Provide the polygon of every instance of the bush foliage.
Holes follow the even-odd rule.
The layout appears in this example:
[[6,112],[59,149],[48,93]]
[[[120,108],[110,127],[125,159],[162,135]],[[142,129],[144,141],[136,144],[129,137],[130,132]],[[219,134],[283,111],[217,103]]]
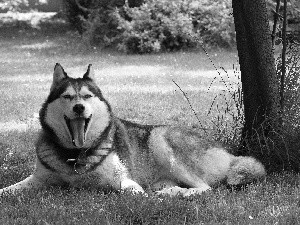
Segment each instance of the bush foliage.
[[[112,44],[112,41],[116,35],[120,33],[117,29],[117,21],[112,15],[116,8],[120,8],[125,5],[125,0],[66,0],[63,1],[66,15],[69,21],[72,25],[83,37],[84,42],[90,45],[108,45]],[[143,0],[129,0],[128,3],[131,7],[139,6]]]
[[182,48],[188,46],[193,40],[189,35],[195,36],[196,34],[193,29],[192,19],[189,13],[189,9],[191,8],[187,2],[179,1],[172,1],[168,4],[166,0],[161,1],[155,0],[150,0],[139,7],[131,8],[124,6],[125,13],[130,19],[123,18],[118,9],[115,14],[118,21],[119,26],[118,28],[122,30],[121,37],[121,42],[118,47],[126,52],[137,52],[141,53],[152,52],[158,52],[162,50],[173,50]]
[[177,50],[191,46],[195,46],[199,40],[207,47],[231,47],[235,42],[235,33],[231,27],[233,23],[232,17],[230,14],[230,1],[216,1],[208,0],[204,1],[188,0],[148,0],[139,7],[132,8],[124,6],[125,15],[119,10],[114,14],[118,21],[119,27],[121,30],[121,43],[119,43],[118,48],[126,52],[142,53],[153,52],[158,52],[162,50],[169,50],[167,51]]
[[132,53],[148,53],[153,52],[179,50],[186,47],[195,46],[199,40],[207,47],[232,47],[235,42],[235,35],[233,27],[233,18],[230,12],[231,8],[230,0],[205,0],[201,1],[193,0],[138,0],[134,1],[116,0],[112,1],[102,0],[79,1],[71,0],[66,1],[68,19],[75,24],[79,32],[83,34],[84,41],[90,45],[111,46],[117,46],[119,50]]
[[[125,4],[125,0],[77,0],[79,1],[73,0],[63,0],[66,15],[69,21],[73,26],[73,27],[77,29],[80,34],[87,32],[88,33],[94,32],[96,36],[96,33],[100,31],[95,28],[97,27],[101,28],[105,30],[109,29],[112,30],[116,28],[110,26],[110,12],[116,7],[120,7]],[[105,26],[108,28],[102,27],[104,23],[105,24],[109,24]],[[99,15],[97,19],[95,15]]]
[[194,4],[198,4],[196,9],[193,13],[193,19],[194,29],[199,32],[203,42],[209,46],[228,47],[232,47],[235,43],[235,36],[234,23],[233,19],[232,12],[231,0],[205,0],[203,1],[194,1],[193,0]]
[[169,1],[165,0],[161,1],[155,0],[149,0],[140,6],[141,7],[132,8],[124,6],[125,15],[130,18],[123,17],[118,9],[114,15],[117,19],[119,25],[118,28],[122,30],[121,37],[121,42],[118,46],[120,49],[126,52],[136,52],[141,53],[154,52],[158,52],[162,50],[176,50],[188,46],[195,41],[192,36],[197,35],[193,28],[192,17],[190,11],[193,8],[189,1]]

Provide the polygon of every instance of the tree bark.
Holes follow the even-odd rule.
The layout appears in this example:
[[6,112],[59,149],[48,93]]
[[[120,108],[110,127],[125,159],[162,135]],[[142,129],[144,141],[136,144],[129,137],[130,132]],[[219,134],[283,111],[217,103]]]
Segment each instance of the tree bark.
[[[269,146],[268,139],[276,146],[278,146],[274,137],[280,133],[280,103],[279,82],[276,74],[275,61],[272,49],[271,33],[269,27],[266,4],[265,0],[232,0],[233,13],[235,25],[237,45],[240,66],[243,95],[245,119],[245,123],[242,133],[242,146],[239,153],[243,155],[249,154],[257,156],[265,163],[269,164],[269,167],[273,167],[274,160],[272,156],[277,155],[282,158],[281,154],[275,154],[274,149]],[[281,164],[275,160],[277,164]]]

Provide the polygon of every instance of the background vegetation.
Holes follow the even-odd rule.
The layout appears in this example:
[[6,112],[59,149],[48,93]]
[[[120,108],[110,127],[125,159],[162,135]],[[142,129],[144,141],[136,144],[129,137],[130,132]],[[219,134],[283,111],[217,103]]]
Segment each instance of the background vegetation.
[[85,40],[91,45],[112,46],[117,46],[120,50],[133,53],[145,53],[178,50],[191,46],[195,46],[197,42],[195,38],[201,40],[204,45],[214,47],[224,47],[229,48],[234,45],[235,39],[232,16],[230,16],[231,6],[230,0],[222,1],[215,1],[209,0],[203,1],[189,0],[157,1],[159,0],[139,1],[132,1],[116,0],[107,2],[108,1],[96,1],[82,2],[81,8],[73,1],[68,1],[67,10],[67,14],[69,19],[76,27],[80,26],[78,30],[83,33]]

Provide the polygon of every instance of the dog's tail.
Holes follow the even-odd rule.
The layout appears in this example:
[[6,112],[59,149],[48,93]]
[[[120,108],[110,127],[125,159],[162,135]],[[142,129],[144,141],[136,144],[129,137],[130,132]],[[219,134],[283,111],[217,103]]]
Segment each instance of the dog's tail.
[[227,175],[227,183],[230,185],[237,185],[250,183],[254,181],[263,179],[265,177],[266,173],[264,166],[259,161],[252,157],[246,157],[240,156],[238,157],[234,157]]

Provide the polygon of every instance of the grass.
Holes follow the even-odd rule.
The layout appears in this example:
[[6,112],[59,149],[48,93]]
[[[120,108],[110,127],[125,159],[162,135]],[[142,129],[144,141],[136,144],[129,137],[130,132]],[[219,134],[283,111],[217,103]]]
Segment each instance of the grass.
[[[8,30],[1,33],[0,50],[1,54],[0,65],[0,188],[24,179],[32,172],[35,159],[34,141],[40,128],[37,117],[40,107],[47,95],[51,84],[52,72],[56,62],[60,62],[69,74],[79,76],[84,73],[89,63],[93,63],[96,74],[96,81],[111,104],[117,116],[141,123],[156,124],[180,124],[198,127],[214,128],[216,139],[227,140],[232,139],[231,132],[235,132],[234,121],[222,111],[231,104],[227,86],[233,85],[231,91],[236,89],[238,78],[232,69],[237,60],[236,52],[209,52],[217,67],[223,66],[228,72],[220,77],[202,51],[147,55],[128,55],[108,50],[91,49],[85,50],[78,46],[79,38],[72,33],[54,33],[34,34],[30,31],[13,32]],[[145,197],[128,193],[104,193],[94,190],[63,189],[55,188],[2,197],[0,201],[0,224],[162,224],[300,224],[299,195],[299,175],[284,173],[269,175],[265,181],[245,187],[240,190],[228,189],[224,186],[190,199],[163,197],[159,199],[154,196]],[[200,125],[183,96],[172,80],[176,81],[187,94],[200,120]],[[211,103],[215,102],[211,109]]]

